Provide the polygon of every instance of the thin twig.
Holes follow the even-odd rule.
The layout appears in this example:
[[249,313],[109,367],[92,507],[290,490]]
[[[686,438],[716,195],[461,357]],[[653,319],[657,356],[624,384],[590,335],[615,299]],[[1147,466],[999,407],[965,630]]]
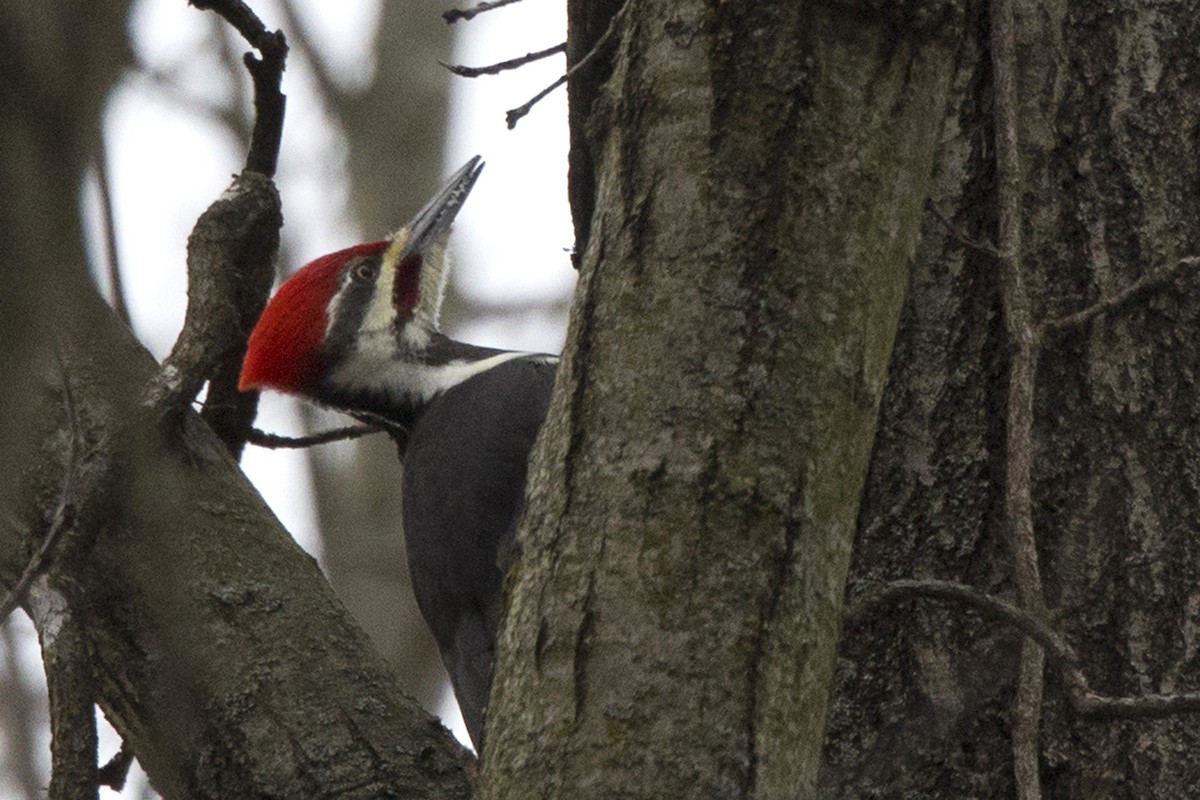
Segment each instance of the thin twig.
[[[992,0],[990,8],[992,62],[993,66],[1001,295],[1011,350],[1006,421],[1005,517],[1010,549],[1014,559],[1014,575],[1021,607],[1038,615],[1045,611],[1032,509],[1032,475],[1034,400],[1039,348],[1021,262],[1022,184],[1018,130],[1018,96],[1016,84],[1015,24],[1012,0]],[[1024,640],[1021,651],[1013,736],[1014,769],[1018,800],[1038,800],[1042,797],[1039,758],[1039,736],[1044,685],[1044,651],[1030,640]]]
[[519,120],[528,114],[534,105],[554,90],[568,81],[576,72],[589,64],[603,49],[614,35],[630,4],[630,0],[625,0],[620,9],[612,16],[606,29],[593,46],[579,61],[569,67],[565,74],[521,106],[509,110],[506,114],[506,124],[509,129],[513,129]]
[[565,53],[567,43],[563,42],[552,47],[529,53],[523,56],[481,67],[471,67],[438,62],[455,75],[466,78],[474,78],[484,75],[495,75],[507,70],[515,69],[548,57],[561,53]]
[[240,33],[250,46],[261,51],[265,49],[269,50],[276,46],[276,37],[278,32],[270,32],[250,7],[241,0],[189,0],[189,4],[200,10],[211,10],[223,18]]
[[1200,693],[1111,697],[1088,692],[1071,698],[1073,708],[1081,715],[1097,719],[1119,719],[1123,720],[1148,719],[1160,719],[1184,713],[1200,713]]
[[65,531],[73,525],[76,508],[76,495],[81,445],[83,434],[68,376],[63,367],[62,378],[65,421],[69,433],[68,450],[57,504],[46,531],[37,550],[30,559],[21,575],[0,602],[0,622],[4,621],[24,600],[32,581],[43,571],[53,550]]
[[356,439],[370,434],[384,432],[383,428],[367,425],[353,425],[301,437],[291,437],[268,433],[256,428],[251,429],[247,440],[249,444],[269,449],[293,449],[304,448],[336,441]]
[[278,160],[286,102],[280,86],[288,49],[283,31],[270,31],[242,0],[189,0],[198,9],[214,11],[234,27],[262,57],[247,52],[243,60],[254,84],[255,123],[246,160],[246,168],[270,177],[274,176]]
[[214,11],[233,26],[262,56],[246,53],[243,60],[254,85],[255,119],[243,171],[235,177],[232,185],[200,215],[188,240],[188,304],[183,327],[170,353],[146,393],[146,401],[160,411],[163,431],[177,432],[182,424],[184,410],[207,380],[209,396],[217,410],[203,417],[234,457],[240,456],[257,407],[257,393],[239,393],[238,377],[245,348],[245,335],[260,315],[269,295],[282,220],[280,199],[272,178],[277,164],[286,100],[279,88],[288,50],[282,31],[269,31],[242,0],[191,0],[195,7]]
[[1159,719],[1183,713],[1200,713],[1200,693],[1160,694],[1115,697],[1098,694],[1092,690],[1082,668],[1079,656],[1063,635],[1043,618],[1006,601],[964,584],[932,579],[911,579],[896,581],[863,591],[846,612],[846,622],[850,625],[860,624],[876,606],[918,599],[940,600],[965,605],[986,616],[1011,625],[1042,648],[1051,663],[1059,669],[1071,708],[1081,716],[1096,719]]
[[1161,290],[1171,283],[1180,273],[1200,266],[1200,256],[1190,256],[1181,259],[1172,265],[1144,276],[1129,286],[1115,294],[1077,312],[1064,316],[1045,321],[1041,326],[1043,334],[1063,332],[1088,323],[1094,318],[1101,315],[1115,312],[1151,293]]
[[513,129],[519,120],[528,114],[534,105],[567,81],[567,76],[565,75],[560,77],[529,100],[521,105],[506,112],[506,124],[508,129]]
[[442,15],[447,24],[453,24],[460,20],[469,21],[479,14],[519,2],[521,0],[492,0],[489,2],[481,2],[472,8],[463,10],[453,9],[445,11]]
[[1061,634],[1042,617],[1000,598],[988,594],[966,584],[933,579],[906,579],[891,582],[866,590],[857,597],[846,613],[846,623],[853,625],[862,622],[868,613],[877,606],[918,599],[934,599],[965,605],[986,616],[1011,625],[1045,649],[1054,661],[1075,665],[1080,662],[1074,650]]
[[116,238],[116,225],[113,198],[108,171],[110,166],[105,138],[103,135],[97,137],[97,155],[95,164],[104,238],[106,266],[110,289],[112,306],[117,315],[127,326],[131,326],[131,319],[125,296]]

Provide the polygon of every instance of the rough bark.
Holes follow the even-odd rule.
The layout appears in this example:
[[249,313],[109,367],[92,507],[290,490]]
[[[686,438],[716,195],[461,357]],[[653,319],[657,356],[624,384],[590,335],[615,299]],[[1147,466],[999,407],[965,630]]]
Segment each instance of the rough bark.
[[[53,363],[52,343],[58,312],[89,291],[85,271],[64,266],[80,263],[81,237],[78,225],[78,186],[105,98],[121,64],[125,43],[122,33],[127,2],[67,2],[52,4],[0,3],[0,118],[0,188],[6,200],[0,203],[0,245],[4,266],[4,291],[0,292],[0,465],[0,558],[0,594],[4,594],[32,550],[14,538],[9,517],[22,498],[22,471],[15,466],[36,449],[41,393],[32,389],[46,364]],[[45,795],[46,784],[35,771],[41,741],[31,726],[45,724],[44,703],[36,703],[19,673],[14,653],[8,653],[3,691],[3,732],[11,789],[31,798]],[[7,627],[0,648],[10,649],[15,641]],[[65,776],[53,788],[60,795],[69,776]],[[71,745],[64,741],[55,744],[60,753]]]
[[482,797],[792,797],[809,795],[815,781],[854,522],[908,263],[914,248],[952,66],[956,3],[885,4],[884,15],[856,3],[637,3],[625,10],[610,76],[591,99],[572,93],[573,120],[583,113],[587,150],[597,192],[567,345],[552,410],[534,459],[531,495],[514,567],[489,716]]
[[[1200,555],[1195,534],[1200,507],[1195,474],[1198,447],[1195,327],[1200,313],[1200,283],[1192,275],[1115,312],[1054,335],[1041,352],[1034,418],[1033,500],[1043,581],[1052,620],[1081,655],[1092,686],[1114,695],[1200,689],[1195,637]],[[928,213],[896,344],[856,540],[850,592],[899,577],[955,579],[1011,599],[1017,591],[1002,528],[1007,353],[993,256],[962,240],[994,240],[996,227],[990,65],[983,5],[960,48],[954,90],[943,111],[944,125],[932,199],[958,229],[953,233]],[[1200,25],[1189,3],[1016,2],[1020,138],[1024,185],[1023,260],[1037,321],[1067,315],[1115,293],[1200,248],[1197,131],[1200,127],[1200,61],[1194,47]],[[844,637],[821,791],[822,797],[1013,797],[1011,738],[1018,638],[1012,629],[958,608],[915,603],[880,611]],[[1154,722],[1087,721],[1069,712],[1054,670],[1049,671],[1040,742],[1040,780],[1044,798],[1192,797],[1200,780],[1200,720],[1190,715]]]
[[[177,437],[139,397],[155,363],[95,301],[72,312],[90,321],[87,341],[69,367],[89,441],[84,463],[105,482],[88,490],[76,527],[95,539],[89,547],[59,554],[51,574],[53,590],[61,594],[92,648],[97,702],[138,756],[156,788],[167,797],[307,797],[330,793],[346,797],[376,797],[389,792],[458,798],[468,795],[461,753],[442,728],[399,692],[395,679],[333,594],[314,563],[300,551],[262,503],[213,434],[189,412]],[[45,459],[35,470],[43,487],[55,486],[60,435],[50,434]],[[21,563],[25,542],[6,529],[0,546],[6,571]],[[34,497],[54,497],[44,487]]]
[[[127,3],[116,0],[96,3],[66,2],[47,7],[16,2],[0,3],[0,102],[5,110],[0,116],[0,181],[6,200],[0,204],[0,239],[5,265],[5,290],[0,293],[0,377],[0,463],[14,464],[19,454],[32,448],[38,396],[28,391],[30,377],[48,360],[56,299],[67,302],[88,290],[85,273],[64,269],[81,250],[79,227],[62,223],[78,214],[77,186],[104,101],[121,62],[125,41],[122,33]],[[12,508],[20,476],[11,468],[0,475],[0,507]],[[87,45],[80,41],[82,29],[89,31]]]

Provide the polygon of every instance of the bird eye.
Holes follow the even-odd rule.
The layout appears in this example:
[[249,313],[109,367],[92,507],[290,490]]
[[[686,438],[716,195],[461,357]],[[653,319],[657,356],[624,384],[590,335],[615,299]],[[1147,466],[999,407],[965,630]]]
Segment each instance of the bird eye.
[[374,263],[370,261],[363,261],[353,266],[351,274],[354,280],[365,283],[374,282],[378,275],[378,266]]

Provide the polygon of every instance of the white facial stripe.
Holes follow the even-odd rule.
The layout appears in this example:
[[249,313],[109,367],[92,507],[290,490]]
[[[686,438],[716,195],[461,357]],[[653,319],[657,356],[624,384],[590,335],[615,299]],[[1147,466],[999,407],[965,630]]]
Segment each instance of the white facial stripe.
[[375,290],[360,326],[360,337],[364,336],[373,331],[383,331],[391,328],[395,313],[392,303],[393,286],[395,279],[395,270],[384,267],[377,279]]
[[[417,324],[406,325],[404,335],[407,343],[417,348],[428,342],[429,331],[438,331],[439,315],[449,270],[446,240],[448,236],[447,232],[425,250],[418,277],[418,301],[412,317]],[[382,257],[383,270],[378,280],[373,298],[360,327],[361,333],[382,329],[391,325],[396,315],[393,298],[398,262],[408,239],[408,231],[398,232]]]
[[439,329],[440,308],[450,267],[446,244],[448,231],[429,249],[427,258],[423,260],[419,283],[419,300],[414,316],[434,331]]
[[343,301],[344,292],[343,294],[344,284],[334,293],[327,310],[327,314],[325,336],[328,337],[334,326],[335,321],[340,317],[341,311],[340,307]]
[[377,347],[360,347],[354,356],[342,364],[332,376],[332,381],[345,386],[353,386],[398,400],[397,394],[418,402],[427,401],[474,376],[513,359],[530,358],[553,364],[558,357],[524,352],[505,352],[476,362],[456,361],[441,365],[432,365],[399,361],[384,355]]

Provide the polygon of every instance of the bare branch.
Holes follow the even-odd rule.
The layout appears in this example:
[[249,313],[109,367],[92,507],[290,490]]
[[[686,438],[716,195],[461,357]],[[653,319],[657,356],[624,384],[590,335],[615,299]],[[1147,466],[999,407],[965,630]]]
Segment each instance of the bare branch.
[[247,440],[249,444],[269,449],[305,448],[336,441],[350,440],[385,431],[379,427],[366,425],[353,425],[301,437],[291,437],[268,433],[256,428],[251,429]]
[[563,42],[550,48],[528,53],[526,55],[482,67],[470,67],[439,62],[444,67],[456,75],[467,78],[473,78],[485,75],[495,75],[507,70],[515,69],[559,53],[565,53],[567,43]]
[[203,415],[233,453],[237,454],[253,416],[258,394],[237,392],[236,386],[247,335],[265,304],[274,275],[273,266],[282,219],[278,192],[269,178],[248,169],[202,214],[188,239],[188,304],[183,328],[148,393],[148,402],[160,409],[166,421],[177,420],[205,382],[209,381],[208,401]]
[[569,67],[565,74],[522,105],[510,110],[506,113],[506,124],[509,129],[513,129],[519,120],[528,114],[534,105],[557,88],[565,83],[578,71],[590,63],[607,45],[614,36],[619,25],[630,5],[630,0],[625,0],[622,6],[613,16],[604,32],[597,40],[595,44],[587,54],[577,62]]
[[198,220],[188,241],[188,305],[183,329],[148,393],[148,401],[161,411],[167,428],[177,427],[186,407],[207,380],[209,405],[202,415],[235,457],[240,454],[257,407],[257,393],[239,393],[237,386],[246,337],[265,304],[273,277],[273,261],[278,248],[282,219],[279,196],[271,180],[277,164],[286,101],[279,88],[288,48],[282,32],[270,32],[242,0],[191,0],[196,8],[213,10],[232,25],[261,53],[261,59],[248,52],[243,59],[254,83],[255,121],[244,170]]
[[447,24],[454,24],[460,20],[469,21],[479,14],[519,2],[521,0],[492,0],[489,2],[481,2],[470,9],[461,10],[453,9],[445,11],[442,15]]
[[1191,256],[1180,259],[1172,265],[1144,276],[1116,294],[1072,314],[1045,321],[1041,327],[1044,339],[1046,334],[1063,332],[1083,325],[1100,315],[1116,312],[1152,293],[1162,290],[1182,273],[1200,267],[1200,256]]
[[77,489],[83,437],[82,428],[68,377],[64,367],[61,375],[65,425],[69,435],[62,482],[57,503],[39,547],[30,559],[22,573],[0,602],[0,622],[4,621],[24,600],[34,579],[43,572],[54,549],[66,530],[73,526],[77,507]]
[[1070,644],[1044,619],[1009,602],[962,583],[932,579],[906,579],[895,581],[864,591],[847,610],[846,620],[849,625],[860,624],[869,612],[878,606],[918,599],[933,599],[965,605],[986,616],[1011,625],[1046,649],[1054,659],[1074,664],[1079,660]]
[[271,178],[275,173],[281,141],[286,99],[280,90],[281,77],[286,65],[287,47],[286,39],[282,31],[270,31],[242,0],[191,0],[191,4],[198,9],[214,11],[232,25],[261,56],[245,53],[244,62],[253,80],[256,118],[245,167]]
[[1102,695],[1092,691],[1082,670],[1079,656],[1062,634],[1040,616],[965,584],[932,579],[910,579],[895,581],[863,591],[846,612],[847,625],[861,624],[869,612],[878,606],[918,599],[939,600],[966,606],[983,615],[1012,626],[1041,647],[1053,665],[1059,669],[1072,708],[1078,715],[1099,719],[1158,719],[1185,713],[1200,713],[1200,693],[1162,694],[1116,697]]
[[528,114],[533,106],[561,85],[565,84],[568,76],[564,75],[559,78],[525,103],[517,107],[506,112],[506,123],[509,130],[513,129],[519,120]]

